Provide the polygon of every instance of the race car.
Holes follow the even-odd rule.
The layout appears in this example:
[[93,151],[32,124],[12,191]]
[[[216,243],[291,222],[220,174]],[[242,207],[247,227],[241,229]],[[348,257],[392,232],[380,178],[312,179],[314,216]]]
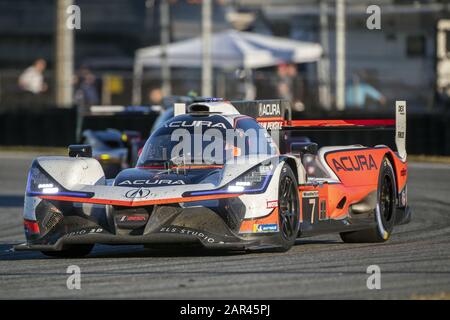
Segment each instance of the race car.
[[136,164],[138,151],[143,145],[142,139],[140,133],[136,131],[126,130],[122,132],[116,129],[96,130],[91,130],[90,129],[83,131],[80,144],[89,144],[92,148],[92,156],[99,161],[104,171],[106,178],[113,178],[122,170]]
[[[397,105],[396,121],[390,120],[289,120],[289,103],[277,100],[234,102],[215,100],[208,100],[188,105],[174,104],[174,117],[167,121],[148,138],[135,168],[124,169],[113,179],[106,179],[99,162],[91,157],[90,145],[69,146],[69,157],[40,157],[34,160],[29,171],[23,216],[27,243],[16,246],[14,250],[38,250],[49,256],[83,256],[89,253],[95,244],[121,245],[130,244],[141,244],[148,248],[183,247],[247,251],[287,251],[293,246],[297,238],[326,233],[340,233],[344,242],[384,242],[389,238],[395,225],[408,222],[411,216],[407,201],[407,166],[405,144],[406,106],[403,102]],[[384,145],[369,147],[360,145],[319,147],[307,137],[291,137],[288,133],[306,128],[346,128],[392,127],[395,123],[397,152]]]

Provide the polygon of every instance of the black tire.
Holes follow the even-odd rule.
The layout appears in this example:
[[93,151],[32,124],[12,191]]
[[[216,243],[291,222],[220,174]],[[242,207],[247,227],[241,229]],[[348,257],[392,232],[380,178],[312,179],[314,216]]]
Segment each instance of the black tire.
[[89,254],[92,250],[94,246],[93,244],[84,244],[82,245],[75,245],[62,249],[64,250],[58,251],[41,251],[44,255],[52,257],[67,258],[78,258],[83,257]]
[[291,168],[286,163],[282,168],[279,180],[279,197],[278,201],[279,223],[279,243],[280,247],[275,251],[283,252],[288,251],[295,243],[299,230],[300,222],[299,224],[300,208],[298,186],[297,180]]
[[396,184],[394,171],[389,160],[385,157],[382,162],[379,175],[377,197],[377,206],[375,210],[375,220],[377,225],[374,228],[358,231],[342,233],[340,235],[342,240],[347,243],[375,243],[384,242],[389,239],[391,233],[392,233],[396,217]]

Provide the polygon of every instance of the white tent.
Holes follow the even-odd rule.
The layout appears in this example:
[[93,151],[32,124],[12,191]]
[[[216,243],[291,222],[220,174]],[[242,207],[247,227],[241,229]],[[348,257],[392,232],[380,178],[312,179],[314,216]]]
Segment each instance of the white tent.
[[[315,62],[319,60],[322,54],[322,49],[320,44],[298,41],[282,38],[232,30],[213,34],[211,38],[211,58],[213,67],[225,69],[235,69],[239,68],[248,70],[277,65],[282,62],[299,63]],[[202,37],[195,38],[169,44],[167,48],[167,59],[170,67],[202,68]],[[155,46],[138,49],[135,56],[134,69],[133,99],[135,103],[139,100],[142,75],[144,67],[154,67],[161,66],[162,61],[161,57],[163,52],[161,46]]]

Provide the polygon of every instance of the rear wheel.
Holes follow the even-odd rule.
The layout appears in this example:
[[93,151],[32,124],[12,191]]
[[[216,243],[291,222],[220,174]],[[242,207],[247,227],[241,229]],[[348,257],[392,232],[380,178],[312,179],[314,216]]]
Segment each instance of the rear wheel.
[[282,169],[279,182],[279,196],[278,203],[279,225],[279,241],[281,245],[279,251],[283,252],[289,250],[295,242],[299,229],[299,216],[300,212],[298,186],[296,179],[291,168],[285,164]]
[[92,250],[94,246],[93,244],[86,244],[84,245],[75,245],[62,249],[64,250],[58,251],[41,251],[44,255],[52,257],[69,258],[78,258],[83,257],[89,254]]
[[370,229],[358,231],[342,233],[340,235],[344,242],[353,243],[364,242],[368,243],[383,242],[387,240],[392,232],[395,220],[396,204],[396,187],[394,171],[390,162],[387,158],[384,158],[380,169],[377,196],[377,203],[375,211],[375,216],[376,226]]

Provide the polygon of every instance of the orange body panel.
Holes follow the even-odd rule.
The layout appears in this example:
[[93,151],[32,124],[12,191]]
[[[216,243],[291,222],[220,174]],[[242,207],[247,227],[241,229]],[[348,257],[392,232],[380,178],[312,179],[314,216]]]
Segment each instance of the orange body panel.
[[397,188],[397,192],[399,192],[405,188],[407,181],[408,174],[407,167],[407,162],[403,162],[396,154],[391,151],[390,150],[391,156],[393,160],[393,165],[396,175]]
[[240,228],[239,232],[242,233],[248,233],[253,232],[253,227],[254,225],[265,224],[275,224],[279,225],[278,222],[278,208],[274,208],[274,210],[268,215],[264,217],[255,219],[247,219],[242,222]]
[[[324,183],[313,185],[301,186],[299,189],[301,201],[304,201],[305,192],[312,191],[317,191],[318,195],[318,201],[317,205],[325,205],[327,219],[340,219],[345,218],[351,205],[359,202],[371,193],[377,191],[380,166],[384,157],[387,156],[391,161],[395,172],[397,188],[398,193],[405,187],[407,179],[407,163],[401,161],[395,153],[387,147],[365,148],[347,149],[332,151],[325,154],[325,160],[341,182],[339,183]],[[301,211],[301,222],[305,214]],[[341,201],[344,203],[339,209],[338,206]],[[345,204],[343,199],[345,196]],[[301,207],[303,212],[303,204]]]
[[389,152],[389,148],[360,148],[356,149],[350,149],[339,151],[334,151],[330,152],[325,155],[325,160],[330,167],[342,183],[346,186],[376,186],[378,182],[379,171],[384,155]]
[[[316,205],[319,206],[319,212],[321,209],[322,202],[324,202],[325,208],[325,219],[341,219],[347,217],[349,206],[361,200],[371,192],[376,191],[377,187],[375,186],[367,186],[349,187],[342,184],[332,184],[324,183],[324,184],[312,186],[311,185],[305,186],[301,186],[299,189],[301,202],[305,201],[305,192],[312,191],[318,191],[318,201]],[[345,197],[346,199],[345,203],[342,208],[337,208],[338,204]],[[302,223],[304,219],[304,214],[302,209],[300,218]],[[316,217],[315,222],[322,219]],[[303,203],[300,208],[304,208]],[[314,224],[314,221],[310,222]]]

